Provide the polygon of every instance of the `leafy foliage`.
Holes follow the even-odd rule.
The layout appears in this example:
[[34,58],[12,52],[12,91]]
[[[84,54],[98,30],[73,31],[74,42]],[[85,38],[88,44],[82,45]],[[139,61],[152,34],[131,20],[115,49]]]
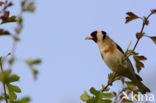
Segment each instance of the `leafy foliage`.
[[[11,70],[9,69],[5,71],[1,71],[0,74],[0,80],[4,85],[5,83],[8,91],[8,94],[5,95],[8,95],[9,99],[9,101],[12,101],[16,99],[17,97],[16,93],[21,93],[21,89],[19,87],[12,84],[11,83],[18,81],[19,81],[19,76],[15,75],[17,74],[11,75]],[[3,59],[1,56],[0,60],[1,68],[4,68],[2,67],[3,63],[2,60],[3,62],[2,58]]]
[[81,96],[81,98],[80,96],[81,100],[87,103],[112,103],[111,97],[112,99],[114,97],[113,93],[104,93],[100,90],[97,90],[93,87],[91,87],[90,89],[90,93],[94,96],[90,96],[85,90],[84,92]]
[[[0,69],[1,67],[0,76],[0,83],[1,81],[3,88],[2,86],[3,91],[1,91],[0,98],[0,102],[3,101],[4,101],[7,103],[29,103],[30,101],[30,97],[24,97],[18,100],[17,93],[21,93],[22,91],[18,86],[14,85],[15,83],[19,81],[20,77],[16,74],[12,74],[12,70],[13,70],[12,66],[17,60],[15,53],[14,48],[16,48],[16,46],[20,39],[19,34],[21,33],[23,26],[23,17],[22,17],[25,12],[34,12],[35,10],[35,4],[34,0],[22,0],[17,2],[21,3],[20,7],[21,9],[18,15],[12,15],[12,14],[9,8],[10,8],[13,6],[13,2],[15,1],[9,0],[4,0],[0,1],[0,25],[4,25],[7,23],[15,23],[18,25],[14,27],[15,33],[16,34],[13,34],[8,30],[1,28],[0,29],[0,36],[8,36],[12,37],[13,41],[13,45],[11,53],[9,53],[5,56],[4,57],[0,57]],[[41,60],[26,60],[26,64],[28,64],[36,79],[36,77],[38,72],[35,68],[34,70],[34,66],[40,64],[41,62]],[[9,66],[7,69],[2,66],[7,64]],[[8,59],[7,57],[9,56],[10,58]]]

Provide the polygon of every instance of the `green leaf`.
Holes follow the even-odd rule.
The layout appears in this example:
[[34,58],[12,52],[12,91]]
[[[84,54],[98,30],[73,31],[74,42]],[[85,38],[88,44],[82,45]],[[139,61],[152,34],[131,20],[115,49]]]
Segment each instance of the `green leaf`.
[[12,101],[16,99],[17,97],[16,93],[20,93],[21,91],[22,90],[18,87],[8,83],[6,84],[7,86],[8,94],[9,96],[9,100]]
[[111,81],[112,81],[114,73],[109,73],[108,76],[108,80]]
[[97,103],[97,98],[93,97],[86,102],[87,103]]
[[11,69],[7,69],[9,70],[6,70],[2,72],[0,72],[0,81],[7,83],[9,83],[14,82],[19,80],[19,76],[15,74],[11,75]]
[[27,58],[26,63],[31,66],[32,65],[37,65],[41,63],[41,60],[39,59],[34,60],[28,59]]
[[105,98],[113,98],[114,97],[113,93],[102,93],[102,97]]
[[19,93],[21,93],[21,89],[17,86],[11,84],[7,84],[7,87],[12,91]]
[[87,92],[85,90],[84,92],[80,97],[81,100],[85,102],[89,100],[91,98]]
[[98,91],[93,87],[90,88],[90,93],[91,93],[96,96],[99,94],[99,91]]
[[13,90],[8,86],[7,87],[7,88],[9,96],[10,101],[12,101],[17,98],[17,96]]
[[35,60],[31,63],[34,64],[36,65],[41,63],[41,60],[39,59]]
[[104,100],[102,100],[101,103],[112,103],[112,100],[106,99]]
[[104,93],[100,90],[97,90],[93,87],[90,88],[90,93],[94,95],[94,96],[91,97],[91,95],[90,97],[86,91],[82,94],[80,98],[81,98],[81,100],[87,103],[112,103],[112,101],[108,99],[104,99],[107,98],[113,98],[114,97],[113,93]]
[[8,81],[9,83],[17,81],[21,78],[17,75],[15,74],[13,75],[12,75],[8,78],[7,82]]
[[28,97],[24,97],[19,100],[14,101],[13,103],[29,103],[30,102],[30,98]]
[[[11,72],[11,69],[7,69],[9,70],[6,70],[2,72],[0,72],[0,81],[5,82],[6,82]],[[1,60],[0,59],[0,61],[1,61]]]

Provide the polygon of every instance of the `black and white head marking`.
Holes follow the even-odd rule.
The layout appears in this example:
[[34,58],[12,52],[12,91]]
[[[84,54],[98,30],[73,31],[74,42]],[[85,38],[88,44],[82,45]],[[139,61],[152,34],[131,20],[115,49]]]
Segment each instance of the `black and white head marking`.
[[106,32],[105,31],[101,31],[103,35],[103,41],[106,37]]

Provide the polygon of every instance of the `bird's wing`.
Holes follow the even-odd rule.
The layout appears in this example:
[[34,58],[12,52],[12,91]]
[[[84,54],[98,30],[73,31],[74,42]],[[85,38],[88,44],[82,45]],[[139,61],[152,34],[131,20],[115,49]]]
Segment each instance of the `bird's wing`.
[[[129,58],[127,59],[127,62],[128,62],[130,68],[129,69],[126,69],[126,74],[130,74],[127,77],[129,77],[129,79],[133,80],[134,79],[134,80],[139,80],[139,81],[142,81],[142,78],[140,76],[136,74],[132,64],[131,61],[129,60]],[[120,52],[122,52],[124,56],[125,55],[126,56],[123,50],[122,49],[117,43],[115,43],[116,44],[117,49],[119,50]],[[127,71],[128,70],[128,71]],[[130,76],[130,77],[129,76]]]
[[[121,47],[116,43],[115,43],[118,50],[124,54],[125,56],[125,54]],[[127,59],[128,63],[129,63],[131,68],[132,68],[133,71],[135,71],[131,62],[129,59]]]
[[124,52],[120,46],[116,43],[115,43],[118,50],[124,54]]

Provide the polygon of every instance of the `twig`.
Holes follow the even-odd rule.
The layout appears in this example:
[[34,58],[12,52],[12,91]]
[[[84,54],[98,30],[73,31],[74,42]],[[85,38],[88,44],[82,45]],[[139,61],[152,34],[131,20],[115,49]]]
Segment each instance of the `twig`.
[[[11,59],[15,58],[15,51],[17,44],[17,42],[14,37],[18,37],[19,31],[21,31],[21,25],[18,21],[16,29],[16,33],[14,34],[12,38],[13,38],[13,41],[11,53]],[[23,11],[21,7],[21,10],[18,15],[18,18],[21,18],[23,14]],[[7,68],[12,69],[13,64],[9,64],[9,67]]]
[[[147,21],[148,21],[149,17],[154,13],[151,12],[147,17],[145,20],[146,21],[143,21],[142,27],[140,33],[141,34],[142,34]],[[136,47],[138,44],[141,38],[138,38],[132,50],[132,52],[134,52],[136,48]],[[126,59],[132,55],[130,53],[126,58]]]
[[[112,77],[112,81],[108,81],[107,85],[105,86],[104,90],[108,88],[108,86],[112,85],[113,82],[116,76],[118,70],[118,67]],[[119,66],[118,66],[119,67]]]
[[[140,33],[141,34],[142,34],[147,21],[148,21],[149,17],[154,13],[151,12],[147,17],[143,23]],[[134,51],[135,50],[138,43],[141,38],[138,38],[138,39],[133,49],[131,50]]]
[[[4,93],[5,97],[4,95],[6,103],[8,103],[7,96],[6,98],[7,95],[5,83],[5,81],[2,82],[3,84]],[[3,70],[2,57],[0,60],[0,64],[1,72],[4,73]]]

